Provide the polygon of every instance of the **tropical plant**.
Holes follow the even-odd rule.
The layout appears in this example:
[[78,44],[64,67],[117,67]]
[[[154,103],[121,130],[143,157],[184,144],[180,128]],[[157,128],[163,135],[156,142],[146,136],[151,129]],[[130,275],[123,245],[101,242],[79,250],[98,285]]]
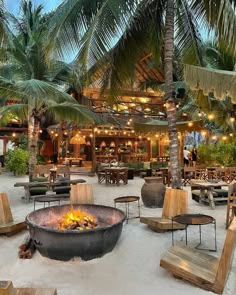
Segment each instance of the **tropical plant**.
[[199,158],[198,160],[198,164],[202,164],[205,166],[235,166],[236,164],[236,145],[235,147],[236,142],[235,139],[231,139],[233,140],[227,142],[222,140],[207,143],[199,145],[198,148],[198,154]]
[[78,51],[77,61],[87,66],[88,69],[101,67],[105,68],[101,86],[103,90],[109,86],[111,90],[110,100],[117,96],[119,88],[126,86],[133,86],[135,69],[135,64],[141,56],[145,50],[152,53],[156,66],[160,67],[164,60],[165,84],[165,98],[170,137],[170,162],[173,187],[180,187],[181,180],[178,164],[178,142],[176,128],[176,106],[173,94],[173,70],[174,36],[176,45],[181,55],[182,61],[202,65],[201,40],[198,30],[198,22],[206,28],[213,28],[221,41],[223,36],[229,40],[236,38],[233,33],[236,25],[234,10],[236,2],[228,0],[222,1],[215,0],[211,1],[199,0],[186,1],[166,0],[135,1],[131,0],[102,0],[98,1],[92,0],[88,1],[84,0],[67,0],[60,5],[52,19],[50,29],[51,35],[58,37],[48,44],[55,47],[60,56],[69,52],[68,44],[74,51],[77,45]]
[[46,41],[47,26],[50,19],[50,15],[42,15],[42,11],[43,7],[40,5],[34,9],[31,1],[22,0],[21,5],[21,14],[17,18],[11,14],[9,18],[10,25],[5,24],[5,31],[7,35],[7,46],[2,47],[2,53],[0,57],[5,61],[0,64],[0,94],[3,101],[15,98],[16,104],[2,106],[0,109],[1,120],[8,118],[9,114],[13,114],[22,119],[26,119],[28,123],[29,153],[29,177],[32,178],[34,167],[37,162],[37,153],[38,139],[41,119],[46,113],[50,113],[56,120],[66,119],[67,121],[80,122],[93,122],[92,114],[86,107],[81,105],[71,96],[63,91],[62,85],[56,80],[57,74],[65,68],[65,64],[52,58],[46,62],[43,48]]
[[29,153],[27,150],[23,150],[22,148],[16,148],[12,150],[10,150],[6,153],[5,162],[5,166],[6,170],[10,171],[14,173],[14,175],[24,175],[27,173],[28,169]]

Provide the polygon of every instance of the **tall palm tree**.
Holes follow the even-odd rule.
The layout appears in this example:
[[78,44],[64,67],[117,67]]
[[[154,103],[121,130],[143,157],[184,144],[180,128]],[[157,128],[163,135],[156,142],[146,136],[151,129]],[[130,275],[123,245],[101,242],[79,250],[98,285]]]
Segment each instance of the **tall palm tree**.
[[46,15],[42,15],[42,5],[34,9],[31,1],[27,1],[23,0],[21,4],[21,14],[19,18],[9,14],[10,25],[5,27],[5,32],[7,36],[7,45],[2,48],[2,62],[0,66],[0,92],[1,100],[14,99],[16,103],[12,105],[6,105],[0,108],[1,119],[4,120],[10,113],[15,114],[20,118],[27,119],[28,123],[29,149],[30,156],[29,163],[29,177],[32,178],[34,167],[37,162],[36,158],[37,152],[40,123],[41,118],[48,112],[52,114],[57,119],[66,119],[75,122],[81,121],[94,122],[91,114],[85,106],[81,106],[73,97],[63,91],[63,86],[55,82],[56,73],[62,70],[64,64],[52,58],[49,63],[46,62],[43,47],[46,39],[47,25],[50,18]]
[[[166,91],[165,98],[170,137],[170,161],[173,187],[180,187],[181,181],[177,156],[178,152],[178,144],[176,128],[176,107],[173,95],[173,56],[174,48],[173,44],[175,36],[175,44],[181,53],[182,61],[195,64],[202,65],[201,52],[202,46],[198,28],[199,22],[206,28],[213,28],[220,38],[224,36],[230,38],[230,32],[234,32],[236,18],[233,11],[234,6],[236,2],[232,0],[214,0],[210,1],[202,0],[147,0],[119,0],[92,0],[88,1],[84,0],[66,0],[59,6],[51,21],[50,34],[58,37],[47,47],[54,46],[60,56],[68,52],[68,44],[74,51],[78,48],[77,62],[85,64],[89,70],[95,65],[107,68],[102,80],[101,88],[103,89],[109,86],[111,90],[111,99],[115,99],[119,88],[133,86],[135,65],[144,49],[151,52],[156,62],[156,66],[162,66],[162,60],[164,64]],[[224,29],[217,27],[219,23]]]

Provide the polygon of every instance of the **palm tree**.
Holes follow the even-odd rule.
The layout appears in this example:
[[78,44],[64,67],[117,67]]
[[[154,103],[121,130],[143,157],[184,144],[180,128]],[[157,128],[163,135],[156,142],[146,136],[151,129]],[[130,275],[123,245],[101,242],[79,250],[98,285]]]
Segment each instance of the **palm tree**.
[[[199,22],[206,28],[214,29],[220,41],[222,36],[229,38],[235,27],[234,1],[227,0],[223,1],[187,0],[152,0],[146,1],[122,0],[118,1],[112,0],[89,1],[83,0],[69,0],[63,2],[58,8],[52,19],[50,29],[50,36],[58,36],[48,47],[54,46],[60,56],[68,52],[68,44],[74,49],[78,48],[77,62],[86,65],[88,70],[95,66],[103,66],[106,70],[102,80],[101,88],[105,89],[109,86],[111,90],[111,99],[115,99],[119,89],[125,86],[133,86],[135,70],[135,64],[145,49],[152,53],[156,66],[161,67],[164,60],[164,67],[166,91],[165,98],[170,137],[170,161],[173,187],[180,187],[181,181],[177,156],[178,152],[178,144],[176,128],[176,107],[173,95],[173,70],[174,36],[176,46],[181,54],[181,61],[195,64],[202,65],[201,53],[202,45],[198,27]],[[217,24],[223,26],[218,28]]]
[[34,167],[37,163],[36,159],[41,118],[47,113],[51,113],[56,119],[66,119],[75,122],[93,122],[94,117],[85,106],[81,106],[73,97],[63,91],[63,86],[55,82],[56,73],[60,72],[64,66],[64,64],[52,58],[49,63],[46,62],[43,47],[46,39],[47,25],[50,18],[46,15],[42,15],[42,5],[33,10],[32,2],[23,0],[21,7],[22,14],[18,19],[10,14],[9,18],[11,25],[5,26],[5,30],[7,37],[7,45],[2,48],[2,62],[0,66],[0,93],[2,102],[8,99],[14,99],[16,103],[12,105],[6,105],[0,108],[1,119],[4,120],[10,113],[28,121],[29,151],[30,155],[29,164],[29,177],[32,178]]

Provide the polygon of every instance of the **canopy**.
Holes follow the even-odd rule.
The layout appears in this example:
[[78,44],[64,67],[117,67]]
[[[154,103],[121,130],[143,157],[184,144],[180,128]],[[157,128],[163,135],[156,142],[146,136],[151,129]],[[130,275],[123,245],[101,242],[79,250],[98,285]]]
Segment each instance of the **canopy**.
[[[161,132],[168,132],[169,128],[168,127],[168,123],[167,121],[155,120],[154,119],[146,123],[134,123],[134,130],[138,133]],[[179,132],[183,132],[188,131],[186,132],[198,131],[202,131],[203,127],[203,122],[201,121],[185,121],[183,122],[177,122],[176,125],[177,129]]]
[[231,97],[232,103],[236,103],[236,72],[219,70],[214,69],[210,69],[189,65],[186,64],[184,67],[184,79],[187,85],[193,90],[197,90],[201,89],[206,96],[211,92],[213,92],[215,97],[221,100],[225,99],[226,95]]

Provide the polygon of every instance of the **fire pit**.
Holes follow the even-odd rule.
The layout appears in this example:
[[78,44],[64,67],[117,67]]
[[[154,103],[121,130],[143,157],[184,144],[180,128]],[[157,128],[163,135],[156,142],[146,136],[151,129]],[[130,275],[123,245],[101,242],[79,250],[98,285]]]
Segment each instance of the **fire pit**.
[[29,227],[30,235],[34,242],[36,247],[41,255],[53,259],[66,261],[76,257],[80,257],[84,260],[88,260],[102,256],[107,253],[112,251],[116,244],[120,236],[125,216],[124,212],[118,209],[111,207],[99,205],[73,205],[73,210],[82,210],[95,217],[96,222],[96,226],[93,228],[81,230],[75,229],[76,226],[70,226],[65,229],[58,229],[63,216],[70,211],[71,207],[70,205],[63,205],[59,206],[54,206],[40,209],[30,213],[26,218],[26,222]]

